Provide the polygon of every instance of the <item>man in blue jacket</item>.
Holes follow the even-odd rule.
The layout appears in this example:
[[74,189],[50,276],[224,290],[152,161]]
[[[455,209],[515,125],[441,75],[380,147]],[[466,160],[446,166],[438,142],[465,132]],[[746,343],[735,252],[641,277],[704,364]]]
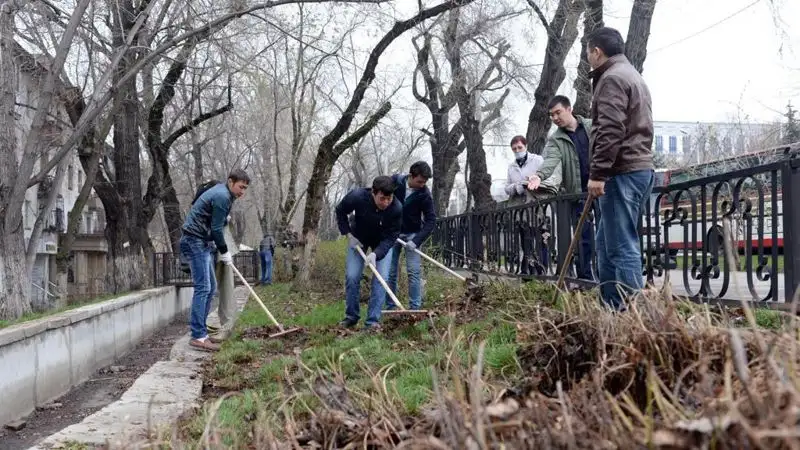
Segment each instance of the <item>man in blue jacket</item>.
[[[348,328],[354,327],[360,319],[360,280],[366,263],[355,248],[372,249],[366,256],[367,262],[373,265],[384,279],[388,276],[394,242],[399,237],[402,220],[402,206],[394,196],[395,186],[390,176],[380,176],[373,179],[372,188],[361,188],[355,189],[346,195],[337,206],[335,210],[339,231],[348,237],[349,243],[346,259],[346,269],[345,290],[346,302],[345,319],[340,322],[341,326]],[[365,330],[380,330],[381,309],[386,295],[385,290],[377,279],[373,277],[370,297],[365,324]],[[349,213],[354,213],[354,220],[352,226],[348,218]]]
[[219,350],[218,339],[208,336],[206,321],[210,311],[216,287],[213,253],[218,251],[220,263],[232,265],[232,256],[225,241],[224,228],[234,200],[243,196],[249,185],[250,179],[247,173],[240,169],[234,169],[228,177],[227,182],[218,184],[202,193],[192,205],[182,228],[182,234],[179,245],[182,257],[189,262],[194,288],[190,319],[191,338],[189,345],[200,350],[209,351]]
[[[400,239],[406,242],[405,256],[408,280],[409,309],[418,310],[422,308],[421,280],[421,256],[415,250],[421,247],[433,230],[436,222],[436,214],[431,193],[426,184],[432,175],[432,169],[426,161],[417,161],[411,166],[408,175],[396,174],[392,176],[395,186],[395,196],[402,204],[403,217],[400,235]],[[393,292],[397,292],[397,284],[400,254],[403,246],[397,242],[393,247],[388,283]],[[394,302],[387,296],[386,301],[386,308],[391,309],[395,308]]]

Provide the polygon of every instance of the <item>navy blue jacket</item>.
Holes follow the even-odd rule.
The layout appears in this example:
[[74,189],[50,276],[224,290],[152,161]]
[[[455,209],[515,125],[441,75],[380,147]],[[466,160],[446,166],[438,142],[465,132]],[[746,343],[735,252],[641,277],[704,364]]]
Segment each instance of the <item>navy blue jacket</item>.
[[228,188],[227,183],[220,183],[205,191],[193,204],[182,228],[183,233],[208,241],[213,241],[219,253],[226,253],[228,250],[223,231],[235,198]]
[[[358,188],[347,194],[336,207],[335,211],[339,230],[343,236],[351,232],[364,246],[373,249],[377,260],[383,259],[399,237],[402,220],[402,206],[395,196],[391,205],[384,210],[378,210],[373,197],[371,188]],[[355,212],[355,218],[352,228],[347,217],[351,212]]]
[[431,193],[427,186],[422,190],[417,190],[409,195],[406,200],[407,182],[409,175],[394,174],[392,178],[396,185],[395,198],[400,201],[403,207],[403,222],[401,228],[401,234],[415,234],[413,241],[419,248],[434,229],[437,217]]

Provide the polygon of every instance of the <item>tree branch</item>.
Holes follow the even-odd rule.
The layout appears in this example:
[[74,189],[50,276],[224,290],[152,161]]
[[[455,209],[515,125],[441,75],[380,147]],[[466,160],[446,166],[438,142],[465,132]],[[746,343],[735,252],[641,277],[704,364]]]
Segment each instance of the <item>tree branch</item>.
[[169,149],[173,143],[183,135],[195,128],[204,122],[221,115],[229,111],[233,110],[232,96],[231,92],[232,88],[229,80],[228,89],[228,101],[226,105],[211,111],[202,114],[194,119],[189,123],[179,128],[169,135],[163,144],[165,149]]
[[378,123],[391,109],[391,102],[384,102],[378,110],[369,117],[369,119],[346,138],[335,146],[333,150],[335,154],[340,155],[345,151],[354,145],[375,127]]

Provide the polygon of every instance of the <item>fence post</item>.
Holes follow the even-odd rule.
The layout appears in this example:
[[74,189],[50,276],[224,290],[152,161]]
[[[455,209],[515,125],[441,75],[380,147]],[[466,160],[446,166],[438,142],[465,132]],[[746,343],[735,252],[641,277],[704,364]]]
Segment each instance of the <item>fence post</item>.
[[800,207],[793,206],[800,201],[800,159],[790,159],[783,166],[781,171],[782,185],[782,203],[784,255],[785,298],[787,303],[791,303],[796,290],[800,284],[800,249],[800,239],[788,239],[793,230],[800,230]]

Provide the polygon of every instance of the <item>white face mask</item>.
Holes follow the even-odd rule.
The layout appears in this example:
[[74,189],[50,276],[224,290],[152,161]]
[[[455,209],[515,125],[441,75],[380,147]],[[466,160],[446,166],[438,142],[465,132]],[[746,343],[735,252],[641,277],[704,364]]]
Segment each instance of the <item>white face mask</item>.
[[527,155],[527,151],[520,151],[522,152],[517,152],[515,153],[515,157],[517,161],[523,160]]

